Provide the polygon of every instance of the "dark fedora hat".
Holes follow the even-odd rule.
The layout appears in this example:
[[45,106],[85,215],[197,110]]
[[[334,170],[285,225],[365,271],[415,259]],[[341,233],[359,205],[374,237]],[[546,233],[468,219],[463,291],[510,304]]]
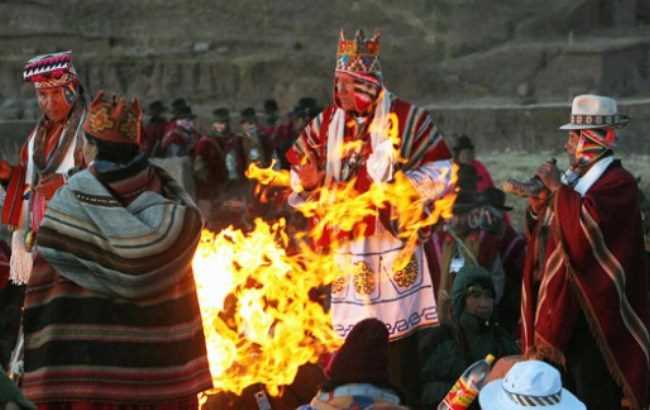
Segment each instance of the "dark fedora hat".
[[264,101],[264,111],[267,113],[275,112],[278,111],[278,105],[276,100],[271,98]]
[[256,122],[257,120],[257,115],[256,110],[252,107],[247,107],[242,110],[240,114],[240,121],[243,122]]
[[224,123],[229,122],[230,118],[230,112],[228,108],[224,107],[220,107],[215,109],[212,113],[214,118],[214,121],[218,122],[222,122]]
[[172,103],[172,115],[175,119],[179,119],[183,118],[192,119],[196,117],[193,113],[191,107],[184,98],[176,98]]
[[478,193],[474,191],[463,190],[461,189],[457,194],[452,210],[454,214],[463,214],[468,212],[482,205],[480,198]]
[[301,98],[300,98],[297,105],[303,107],[313,108],[317,106],[318,105],[316,99],[312,97],[303,97]]
[[467,135],[463,134],[462,134],[455,139],[455,143],[453,147],[453,151],[458,152],[465,149],[473,149],[475,148],[471,140]]
[[505,205],[506,201],[506,197],[505,192],[497,188],[491,187],[484,191],[479,194],[479,199],[482,205],[489,205],[495,208],[505,211],[511,211],[513,208]]
[[148,108],[147,113],[150,115],[158,115],[163,113],[167,111],[167,108],[161,100],[155,100],[148,105]]

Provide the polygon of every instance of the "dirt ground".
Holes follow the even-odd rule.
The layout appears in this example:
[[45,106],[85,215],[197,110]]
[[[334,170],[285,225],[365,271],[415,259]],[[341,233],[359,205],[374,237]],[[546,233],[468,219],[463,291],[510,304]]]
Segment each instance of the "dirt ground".
[[[552,158],[556,158],[560,169],[564,169],[569,165],[566,155],[559,151],[555,152],[547,151],[535,153],[512,151],[482,153],[478,155],[478,159],[485,164],[497,186],[508,178],[514,178],[524,181],[531,177],[539,165]],[[646,194],[650,194],[650,156],[629,154],[616,154],[621,159],[624,167],[637,177],[641,177],[640,187]],[[523,217],[526,205],[526,200],[509,194],[506,203],[514,208],[510,215],[517,230],[522,230]]]

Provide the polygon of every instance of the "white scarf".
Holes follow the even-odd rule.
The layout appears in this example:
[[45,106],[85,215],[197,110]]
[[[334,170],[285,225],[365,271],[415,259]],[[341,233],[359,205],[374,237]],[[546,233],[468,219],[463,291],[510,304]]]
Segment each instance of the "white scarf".
[[[369,127],[373,152],[367,161],[368,172],[375,182],[384,182],[392,179],[394,168],[393,148],[388,133],[390,117],[390,110],[394,96],[388,90],[382,88],[375,107],[373,120]],[[341,175],[341,166],[346,116],[344,109],[336,108],[329,125],[328,131],[326,177],[326,186],[333,180],[340,181]]]

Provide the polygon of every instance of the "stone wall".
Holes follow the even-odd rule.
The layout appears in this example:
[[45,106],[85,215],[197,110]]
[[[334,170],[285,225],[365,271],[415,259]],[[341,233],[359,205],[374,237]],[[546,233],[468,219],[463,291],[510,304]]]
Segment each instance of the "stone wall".
[[[300,96],[310,95],[329,102],[338,29],[344,27],[349,36],[356,27],[382,31],[382,63],[387,86],[398,95],[422,105],[437,106],[435,114],[448,132],[468,132],[476,136],[486,134],[499,147],[527,148],[545,143],[547,132],[556,125],[566,104],[576,93],[601,93],[628,100],[650,98],[650,7],[647,0],[413,0],[404,3],[391,0],[237,0],[121,0],[113,3],[97,0],[7,0],[0,3],[0,118],[19,125],[1,125],[2,140],[13,141],[9,136],[24,136],[22,119],[32,124],[39,113],[31,86],[20,81],[23,63],[34,54],[72,48],[78,70],[89,95],[102,88],[139,97],[146,103],[156,99],[188,98],[203,121],[209,121],[211,110],[223,104],[236,111],[250,105],[260,108],[263,98],[276,97],[282,110],[290,110]],[[640,120],[631,134],[644,135],[649,123]],[[0,150],[10,156],[11,147],[0,141]],[[634,106],[644,119],[647,105]],[[530,125],[527,117],[534,115],[540,117]]]
[[617,97],[650,96],[647,9],[646,1],[630,0],[414,0],[404,3],[387,0],[286,0],[194,1],[170,0],[121,0],[115,3],[96,0],[8,0],[0,4],[0,119],[32,119],[37,114],[32,90],[20,81],[23,62],[34,54],[63,49],[74,49],[76,64],[89,93],[102,88],[138,96],[146,102],[156,99],[189,98],[200,113],[208,113],[217,105],[229,105],[236,110],[248,105],[260,106],[262,99],[276,97],[282,109],[290,109],[299,97],[309,94],[327,101],[330,87],[338,29],[361,27],[382,32],[382,60],[387,84],[401,96],[419,103],[456,103],[473,99],[495,99],[506,103],[563,102],[577,92],[593,91],[609,93]]
[[[558,130],[559,126],[569,122],[570,104],[545,104],[547,105],[484,107],[439,107],[433,106],[429,107],[436,123],[447,136],[458,134],[466,134],[472,138],[479,151],[497,151],[510,150],[529,151],[552,150],[562,151],[567,132]],[[618,149],[622,152],[650,155],[650,144],[648,144],[648,133],[650,129],[650,100],[632,100],[619,102],[619,111],[631,117],[630,125],[619,130],[619,144]]]
[[[472,137],[479,151],[494,151],[515,150],[520,151],[561,150],[567,133],[557,128],[568,121],[570,105],[564,102],[556,104],[541,104],[525,106],[515,105],[486,106],[468,105],[443,106],[433,105],[427,107],[431,113],[435,122],[451,143],[454,134],[466,134]],[[618,149],[623,152],[650,155],[650,146],[648,136],[650,128],[650,99],[642,100],[623,100],[619,102],[619,110],[632,118],[629,126],[619,131],[620,140]],[[0,121],[0,157],[15,161],[19,148],[33,125],[34,121]]]

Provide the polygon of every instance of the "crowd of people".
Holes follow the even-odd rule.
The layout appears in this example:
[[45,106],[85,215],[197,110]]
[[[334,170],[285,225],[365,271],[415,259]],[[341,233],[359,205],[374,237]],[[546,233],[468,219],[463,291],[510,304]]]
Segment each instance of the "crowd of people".
[[148,116],[140,143],[141,152],[151,158],[187,158],[191,168],[191,176],[198,205],[205,217],[211,229],[217,230],[228,225],[243,226],[253,219],[249,213],[253,200],[245,195],[251,190],[246,182],[245,171],[252,162],[264,168],[273,165],[275,169],[289,169],[286,153],[302,130],[320,110],[316,98],[304,97],[299,99],[294,108],[285,114],[280,114],[277,102],[273,98],[263,101],[263,110],[260,114],[254,107],[246,107],[236,115],[231,115],[229,107],[214,108],[208,131],[197,125],[190,103],[181,97],[172,101],[169,116],[167,107],[160,99],[150,103],[146,112]]
[[[321,188],[352,183],[357,194],[404,176],[419,199],[430,204],[455,192],[453,216],[421,234],[408,264],[399,270],[393,262],[404,246],[389,204],[348,230],[331,225],[315,247],[337,242],[341,266],[349,270],[327,290],[333,329],[346,340],[324,368],[325,382],[305,409],[364,409],[437,408],[467,366],[492,354],[498,360],[472,408],[500,410],[546,407],[556,409],[647,409],[648,403],[650,356],[648,289],[648,230],[637,182],[614,155],[618,128],[629,122],[609,96],[583,95],[573,99],[565,148],[571,167],[562,173],[552,161],[541,165],[532,181],[524,227],[513,226],[503,190],[497,188],[467,135],[445,139],[427,111],[393,94],[383,83],[378,34],[370,38],[358,31],[353,38],[339,38],[332,102],[321,108],[313,98],[303,98],[287,116],[280,115],[276,101],[266,100],[261,115],[252,107],[241,111],[236,131],[228,107],[216,108],[209,131],[198,129],[190,104],[184,98],[172,101],[170,118],[162,101],[149,103],[146,124],[140,102],[100,90],[89,102],[68,52],[35,57],[25,65],[24,79],[33,83],[43,115],[23,147],[16,165],[0,160],[0,179],[6,191],[1,222],[12,229],[11,246],[0,246],[3,325],[0,401],[38,410],[181,410],[198,408],[197,394],[212,386],[191,264],[204,222],[215,231],[225,224],[245,227],[254,214],[264,214],[269,206],[255,197],[244,172],[251,163],[290,171],[291,187],[273,199],[285,213],[316,196]],[[191,196],[155,159],[186,158],[196,191]]]

